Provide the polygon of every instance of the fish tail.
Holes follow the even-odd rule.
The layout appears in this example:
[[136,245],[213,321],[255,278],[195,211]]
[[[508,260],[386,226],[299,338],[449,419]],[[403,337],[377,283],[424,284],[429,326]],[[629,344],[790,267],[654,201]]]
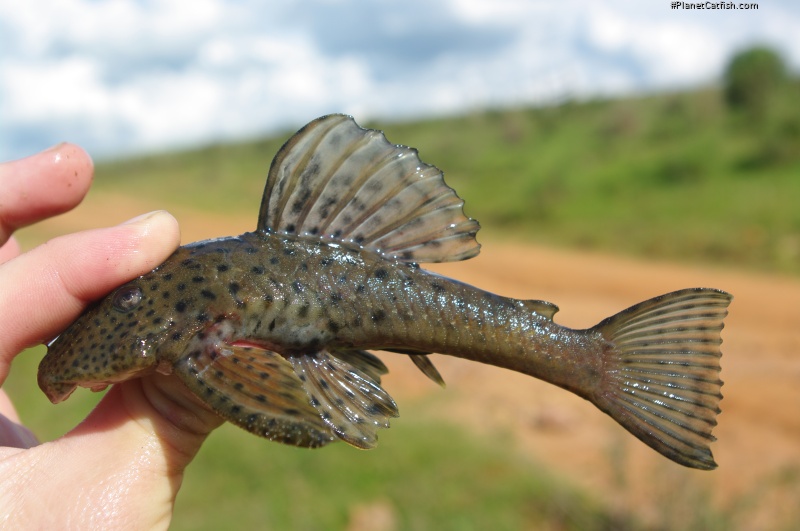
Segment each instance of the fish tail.
[[717,467],[708,444],[716,439],[711,433],[719,413],[720,389],[723,383],[720,379],[720,334],[732,295],[722,291],[703,288],[676,291],[642,302],[599,323],[592,331],[599,332],[607,343],[602,381],[594,397],[595,404],[642,441],[665,456],[685,466],[709,470]]

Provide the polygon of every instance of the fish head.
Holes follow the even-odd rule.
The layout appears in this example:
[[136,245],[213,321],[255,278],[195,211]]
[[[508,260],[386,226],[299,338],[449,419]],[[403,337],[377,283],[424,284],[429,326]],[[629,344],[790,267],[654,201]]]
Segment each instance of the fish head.
[[79,386],[99,391],[110,385],[156,371],[166,373],[171,371],[168,352],[181,351],[197,323],[188,323],[189,317],[175,309],[175,301],[168,294],[171,287],[167,279],[171,278],[168,268],[160,268],[119,287],[89,308],[59,336],[49,343],[47,353],[40,364],[38,372],[38,384],[53,404],[63,401]]

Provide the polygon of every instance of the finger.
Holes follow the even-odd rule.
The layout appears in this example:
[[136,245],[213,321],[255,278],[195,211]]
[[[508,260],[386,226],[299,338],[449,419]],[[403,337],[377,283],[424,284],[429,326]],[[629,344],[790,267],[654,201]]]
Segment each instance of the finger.
[[87,192],[93,178],[93,163],[88,154],[81,148],[73,144],[63,143],[44,151],[26,158],[0,164],[0,243],[5,242],[14,230],[48,217],[65,212],[80,203]]
[[79,315],[88,302],[105,295],[115,287],[152,269],[165,260],[178,245],[180,237],[177,222],[167,212],[155,212],[115,227],[86,231],[56,238],[0,266],[0,383],[7,373],[7,367],[14,355],[27,347],[48,341]]
[[0,264],[4,263],[13,258],[19,255],[21,250],[18,242],[14,237],[10,237],[5,243],[0,246]]

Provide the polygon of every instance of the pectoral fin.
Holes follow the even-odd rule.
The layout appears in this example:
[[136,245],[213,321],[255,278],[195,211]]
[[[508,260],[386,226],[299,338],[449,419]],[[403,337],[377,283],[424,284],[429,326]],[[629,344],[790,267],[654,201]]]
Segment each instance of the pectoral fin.
[[254,347],[226,346],[215,346],[196,350],[174,366],[175,372],[187,386],[191,390],[223,418],[255,434],[271,440],[302,447],[318,447],[337,440],[332,431],[310,402],[305,387],[295,372],[293,365],[278,353]]
[[399,416],[394,400],[380,387],[380,376],[388,371],[380,360],[367,352],[352,350],[330,353],[323,351],[285,357],[275,352],[251,346],[214,345],[194,351],[175,365],[174,371],[194,393],[225,419],[255,434],[278,442],[305,447],[319,447],[339,439],[359,448],[373,448],[377,442],[377,429],[389,426],[388,418]]

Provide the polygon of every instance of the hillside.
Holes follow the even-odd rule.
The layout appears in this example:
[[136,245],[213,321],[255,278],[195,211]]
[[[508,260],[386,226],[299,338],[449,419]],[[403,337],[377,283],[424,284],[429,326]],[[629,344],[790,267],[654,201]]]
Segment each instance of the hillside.
[[[717,89],[630,99],[568,103],[553,107],[488,111],[459,117],[403,123],[366,123],[361,125],[383,129],[390,141],[419,148],[422,159],[443,169],[447,181],[466,201],[466,213],[480,221],[486,234],[564,247],[712,263],[723,263],[768,271],[800,274],[800,209],[795,207],[800,194],[800,109],[788,102],[760,120],[727,109]],[[178,204],[222,213],[256,209],[271,158],[291,131],[270,138],[98,164],[96,189],[131,195],[167,206]]]

